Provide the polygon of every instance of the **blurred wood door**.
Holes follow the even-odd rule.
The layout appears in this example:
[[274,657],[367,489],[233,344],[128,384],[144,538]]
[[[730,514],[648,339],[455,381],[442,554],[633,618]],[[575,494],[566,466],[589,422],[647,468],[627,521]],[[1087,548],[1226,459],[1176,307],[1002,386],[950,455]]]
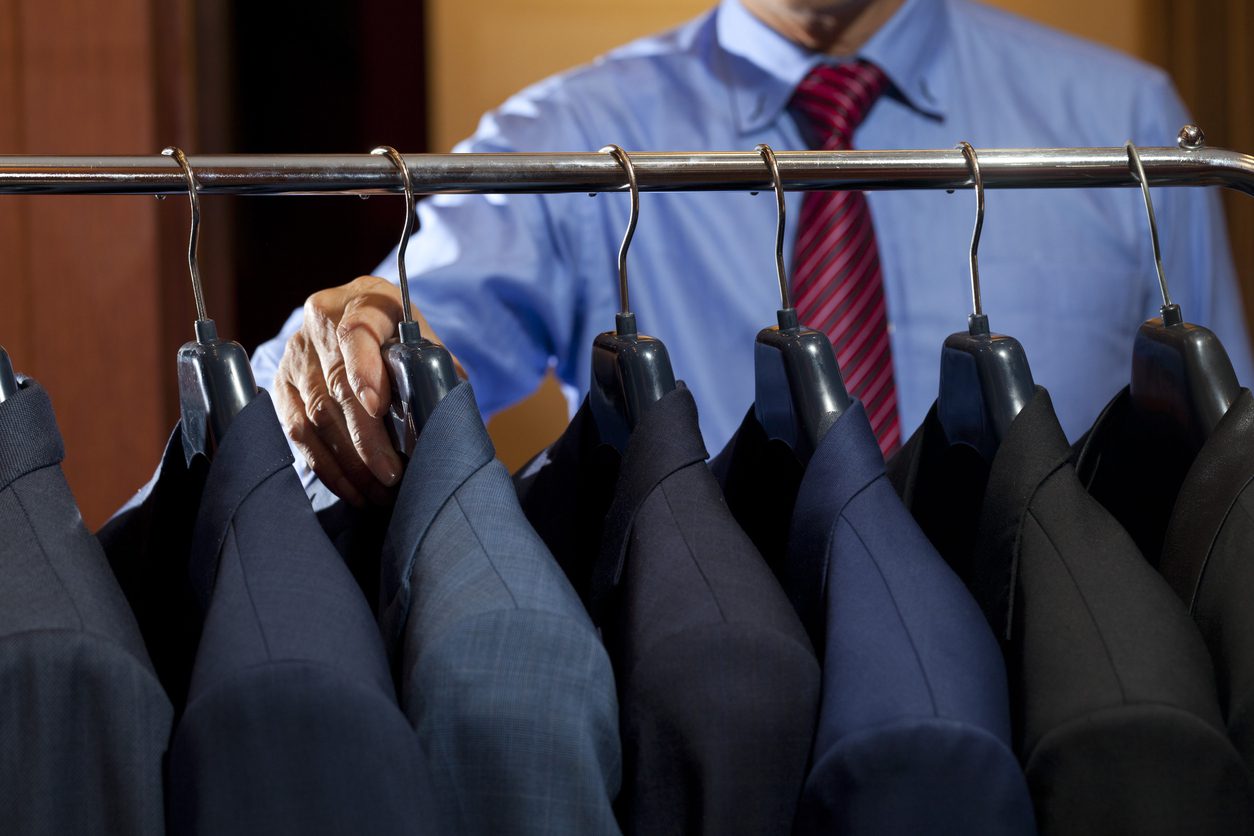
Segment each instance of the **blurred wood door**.
[[[1204,129],[1208,145],[1254,153],[1254,69],[1251,45],[1254,41],[1254,5],[1248,0],[1146,0],[1145,22],[1147,37],[1146,58],[1168,70],[1197,124]],[[1254,197],[1227,191],[1224,196],[1231,245],[1243,293],[1247,322],[1254,321]]]
[[[174,352],[191,334],[192,315],[185,257],[188,210],[184,199],[159,202],[149,197],[0,196],[0,338],[20,370],[37,378],[51,395],[66,446],[65,470],[89,526],[96,527],[151,475],[174,418]],[[0,154],[157,154],[166,143],[195,147],[192,107],[195,78],[191,0],[0,0]],[[207,291],[221,312],[219,325],[231,326],[230,286],[211,281]],[[214,251],[213,234],[206,228],[205,254]]]

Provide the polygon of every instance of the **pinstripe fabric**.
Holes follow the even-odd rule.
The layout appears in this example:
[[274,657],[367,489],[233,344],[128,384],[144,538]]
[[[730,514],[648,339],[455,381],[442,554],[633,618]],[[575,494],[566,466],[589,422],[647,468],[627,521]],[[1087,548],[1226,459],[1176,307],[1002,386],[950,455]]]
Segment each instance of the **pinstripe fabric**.
[[[872,221],[864,194],[857,191],[809,192],[803,200],[799,232],[794,251],[793,298],[801,323],[829,335],[849,392],[864,403],[882,452],[887,456],[900,445],[900,430],[888,327],[886,300]],[[874,64],[859,62],[835,66],[821,65],[812,70],[794,92],[790,106],[813,147],[828,150],[850,150],[852,134],[888,84],[886,75]]]

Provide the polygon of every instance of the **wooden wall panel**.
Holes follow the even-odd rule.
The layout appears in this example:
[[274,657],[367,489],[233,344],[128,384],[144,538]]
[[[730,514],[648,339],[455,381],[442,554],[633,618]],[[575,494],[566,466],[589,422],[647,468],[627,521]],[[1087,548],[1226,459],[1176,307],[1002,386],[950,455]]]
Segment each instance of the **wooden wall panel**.
[[[1188,0],[1144,0],[1147,25],[1145,36],[1147,56],[1170,71],[1184,100],[1212,146],[1254,152],[1254,116],[1249,105],[1254,95],[1254,58],[1249,47],[1254,37],[1254,13],[1248,0],[1210,0],[1201,4]],[[1254,322],[1254,198],[1228,191],[1224,196],[1233,255],[1241,282],[1247,321]]]
[[[139,197],[34,197],[6,197],[0,222],[18,231],[4,233],[5,255],[0,271],[5,302],[15,297],[21,309],[13,347],[14,363],[39,379],[52,395],[67,448],[65,468],[89,526],[98,524],[145,480],[158,458],[170,418],[164,379],[173,374],[171,355],[161,345],[161,271],[158,264],[158,212],[186,213],[186,207]],[[75,154],[128,154],[159,150],[154,141],[153,22],[150,0],[0,0],[0,14],[13,49],[0,50],[4,69],[0,88],[7,129],[0,129],[0,153]],[[10,329],[12,314],[0,320]]]
[[[0,345],[4,345],[13,357],[20,358],[29,353],[30,286],[28,282],[18,278],[27,275],[25,239],[26,215],[22,198],[0,196]],[[18,34],[20,20],[16,3],[11,0],[0,0],[0,114],[18,116],[21,112],[21,96],[20,73],[21,55]],[[20,148],[22,129],[20,118],[0,118],[0,149],[15,149]]]

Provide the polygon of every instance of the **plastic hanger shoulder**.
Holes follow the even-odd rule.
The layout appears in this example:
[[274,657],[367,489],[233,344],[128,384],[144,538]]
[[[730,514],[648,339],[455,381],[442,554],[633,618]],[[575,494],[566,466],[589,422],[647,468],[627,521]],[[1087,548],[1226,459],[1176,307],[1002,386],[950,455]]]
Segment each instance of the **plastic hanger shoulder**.
[[633,314],[617,314],[617,331],[599,334],[594,340],[589,405],[601,439],[621,452],[625,450],[631,433],[648,406],[677,387],[668,353],[664,344],[656,338],[637,334]]
[[256,395],[256,385],[247,352],[239,343],[219,339],[213,320],[197,320],[196,325],[197,340],[184,344],[178,352],[177,363],[184,451],[188,460],[198,454],[211,458],[227,431],[231,422]]
[[830,427],[851,404],[829,339],[819,331],[799,327],[794,308],[779,310],[779,325],[759,332],[755,345],[755,415],[768,437],[785,442],[803,464],[807,462]]
[[0,347],[0,403],[18,393],[19,387],[9,356],[3,347]]
[[1240,393],[1240,386],[1229,357],[1220,340],[1206,328],[1182,321],[1178,305],[1164,306],[1164,316],[1148,320],[1139,329],[1134,343],[1132,376],[1130,391],[1133,406],[1137,413],[1175,441],[1199,450]]
[[396,450],[406,456],[411,456],[421,430],[439,403],[460,381],[450,354],[443,346],[414,334],[406,336],[405,332],[411,323],[402,322],[399,327],[403,338],[389,341],[382,351],[391,382],[391,402],[387,427]]
[[943,343],[937,416],[950,444],[963,444],[973,447],[987,459],[992,458],[1014,419],[1034,394],[1035,386],[1026,354],[1021,344],[1014,337],[990,333],[986,315],[972,315],[969,332],[953,334]]

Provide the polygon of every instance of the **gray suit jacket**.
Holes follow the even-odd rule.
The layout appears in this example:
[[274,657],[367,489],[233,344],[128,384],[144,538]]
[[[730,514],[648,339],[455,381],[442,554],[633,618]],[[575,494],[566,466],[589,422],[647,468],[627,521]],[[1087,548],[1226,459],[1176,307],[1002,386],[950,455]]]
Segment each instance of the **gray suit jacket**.
[[573,587],[523,515],[507,471],[496,458],[469,384],[461,383],[444,398],[423,429],[407,471],[383,549],[380,598],[382,631],[398,679],[402,706],[420,736],[458,834],[570,834],[576,836],[619,833],[612,806],[622,778],[615,683],[609,658]]
[[85,528],[60,467],[64,452],[50,402],[40,386],[28,381],[16,395],[0,403],[0,833],[15,834],[117,833],[158,835],[164,831],[162,760],[170,737],[173,709],[154,672],[134,618],[95,538]]

